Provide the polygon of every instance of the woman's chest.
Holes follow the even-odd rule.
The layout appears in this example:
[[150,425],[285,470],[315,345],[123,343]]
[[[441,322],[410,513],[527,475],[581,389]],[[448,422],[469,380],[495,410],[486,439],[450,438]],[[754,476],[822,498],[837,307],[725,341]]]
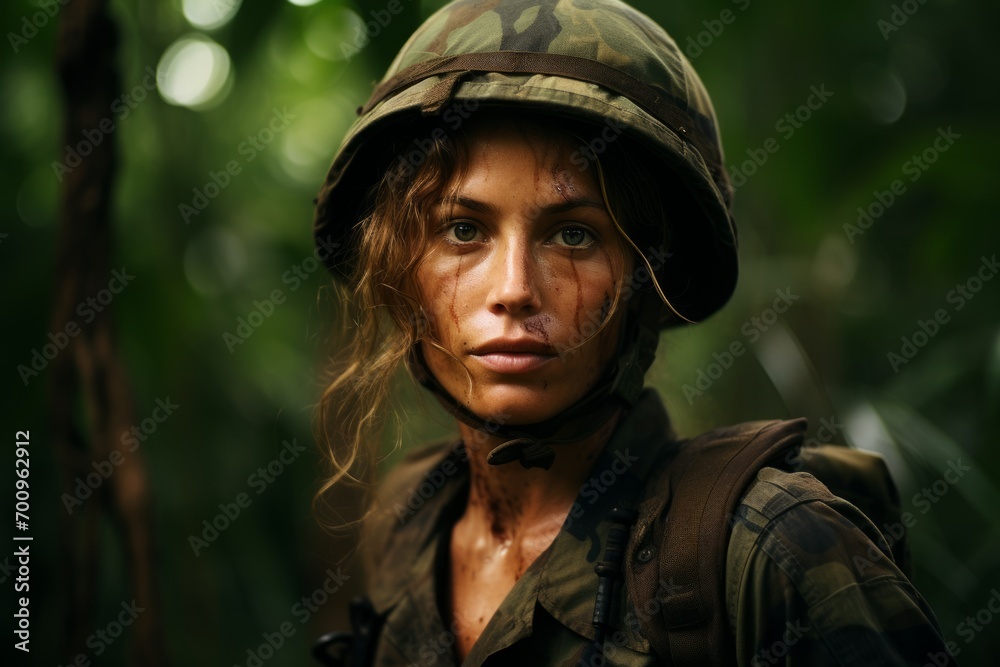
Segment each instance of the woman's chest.
[[556,534],[539,534],[528,540],[495,543],[488,539],[477,538],[456,526],[448,546],[449,557],[447,565],[447,606],[443,620],[455,633],[456,641],[455,648],[458,660],[464,660],[502,603],[509,595],[523,575],[551,543]]

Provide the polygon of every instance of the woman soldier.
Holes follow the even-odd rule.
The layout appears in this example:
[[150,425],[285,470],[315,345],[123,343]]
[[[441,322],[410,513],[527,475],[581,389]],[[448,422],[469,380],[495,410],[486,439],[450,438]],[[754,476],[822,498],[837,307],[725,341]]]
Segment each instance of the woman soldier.
[[402,364],[455,416],[460,438],[413,449],[380,486],[364,523],[369,602],[354,606],[355,636],[332,639],[351,648],[353,664],[706,665],[897,665],[950,664],[936,621],[871,520],[810,475],[766,465],[771,460],[795,465],[805,420],[738,425],[682,442],[674,437],[658,393],[642,386],[662,329],[703,320],[728,301],[737,278],[736,236],[715,116],[705,88],[672,39],[653,21],[618,0],[456,0],[433,15],[408,40],[343,142],[318,199],[314,232],[344,290],[350,345],[320,407],[336,482],[371,472],[390,381]]

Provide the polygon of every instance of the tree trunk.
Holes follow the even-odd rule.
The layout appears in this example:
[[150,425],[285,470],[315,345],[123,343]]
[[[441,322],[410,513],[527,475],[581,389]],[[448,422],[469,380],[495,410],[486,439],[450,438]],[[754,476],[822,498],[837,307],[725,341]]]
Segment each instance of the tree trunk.
[[63,519],[60,537],[66,565],[68,599],[63,654],[69,662],[79,653],[87,653],[86,637],[113,619],[97,617],[99,597],[99,530],[102,514],[107,511],[119,536],[136,606],[143,609],[130,627],[131,664],[156,667],[167,664],[154,575],[154,558],[148,477],[139,451],[127,452],[120,438],[135,423],[132,390],[117,348],[113,317],[114,303],[102,309],[89,324],[77,314],[78,305],[106,290],[112,277],[110,217],[113,181],[116,169],[115,137],[111,104],[121,92],[116,63],[118,32],[107,11],[107,0],[75,0],[61,7],[56,59],[65,105],[63,144],[75,147],[84,142],[92,148],[78,165],[60,174],[61,183],[54,297],[50,331],[61,332],[72,322],[81,329],[65,353],[52,360],[49,394],[55,456],[61,467],[63,492],[74,496],[75,480],[95,471],[91,464],[106,462],[116,449],[123,459],[95,494]]

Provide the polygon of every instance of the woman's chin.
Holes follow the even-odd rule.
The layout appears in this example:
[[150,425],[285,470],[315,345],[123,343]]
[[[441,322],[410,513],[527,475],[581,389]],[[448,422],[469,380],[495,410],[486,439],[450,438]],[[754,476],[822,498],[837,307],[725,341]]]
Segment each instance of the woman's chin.
[[547,420],[573,404],[581,396],[567,395],[565,391],[556,391],[549,387],[501,386],[476,393],[467,407],[481,419],[503,426],[531,424]]

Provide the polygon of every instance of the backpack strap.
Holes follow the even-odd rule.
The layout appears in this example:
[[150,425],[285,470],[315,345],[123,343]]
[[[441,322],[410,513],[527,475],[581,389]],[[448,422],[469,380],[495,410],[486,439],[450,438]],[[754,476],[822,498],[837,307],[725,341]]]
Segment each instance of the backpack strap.
[[734,664],[731,642],[720,642],[717,638],[729,636],[723,576],[731,513],[760,468],[802,442],[807,423],[805,419],[783,421],[757,421],[719,429],[679,444],[664,473],[652,475],[645,500],[638,506],[639,518],[625,564],[627,585],[632,592],[640,627],[655,651],[675,667]]

